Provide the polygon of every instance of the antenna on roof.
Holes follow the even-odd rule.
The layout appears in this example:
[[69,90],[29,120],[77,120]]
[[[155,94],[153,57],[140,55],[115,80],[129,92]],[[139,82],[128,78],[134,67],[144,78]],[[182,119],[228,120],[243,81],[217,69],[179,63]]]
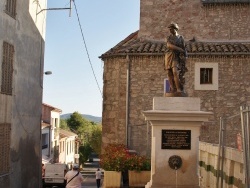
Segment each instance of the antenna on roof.
[[47,10],[45,11],[50,10],[69,10],[69,17],[71,17],[72,1],[75,1],[73,0],[69,0],[70,2],[69,1],[70,7],[66,8],[54,8],[42,9],[38,12],[37,12],[36,16],[37,15],[43,11]]

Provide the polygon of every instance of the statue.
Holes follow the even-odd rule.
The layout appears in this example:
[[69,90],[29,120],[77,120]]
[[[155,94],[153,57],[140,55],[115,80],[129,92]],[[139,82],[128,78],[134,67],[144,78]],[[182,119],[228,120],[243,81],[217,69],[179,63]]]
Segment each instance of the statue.
[[183,36],[180,35],[176,32],[180,29],[176,23],[171,23],[168,27],[171,33],[168,37],[166,41],[167,45],[167,50],[165,56],[165,68],[164,68],[167,72],[167,74],[170,86],[170,92],[173,93],[182,93],[184,89],[185,78],[184,77],[185,72],[187,72],[187,69],[185,65],[186,63],[187,53],[185,48],[185,44]]

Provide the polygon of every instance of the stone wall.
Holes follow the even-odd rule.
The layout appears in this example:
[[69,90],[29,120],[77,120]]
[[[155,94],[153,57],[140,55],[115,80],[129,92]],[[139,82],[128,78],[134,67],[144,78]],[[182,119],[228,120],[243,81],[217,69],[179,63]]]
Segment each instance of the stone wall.
[[[129,101],[128,110],[129,114],[128,129],[128,141],[131,149],[134,149],[145,154],[148,143],[146,139],[148,135],[147,130],[147,124],[144,119],[142,111],[152,109],[152,105],[153,97],[158,96],[163,96],[163,81],[166,77],[166,73],[164,70],[163,61],[163,57],[154,57],[147,56],[143,57],[131,57],[129,62],[130,66],[129,77],[130,82],[129,91]],[[103,102],[102,129],[103,135],[102,137],[103,147],[108,143],[121,143],[126,144],[126,98],[127,70],[128,60],[124,58],[113,58],[105,61],[104,72],[104,98]]]
[[[104,85],[103,120],[103,144],[112,143],[128,143],[129,149],[134,149],[142,154],[148,154],[148,148],[150,148],[150,132],[141,111],[152,109],[152,105],[153,97],[163,96],[163,80],[167,77],[163,65],[164,60],[162,55],[157,56],[137,54],[139,55],[130,56],[129,66],[129,89],[128,108],[126,108],[127,69],[128,61],[125,57],[104,58]],[[249,106],[250,96],[249,69],[250,61],[249,57],[235,56],[213,56],[206,54],[208,56],[201,55],[189,57],[187,65],[189,71],[185,74],[186,80],[185,89],[189,97],[199,97],[201,100],[201,110],[207,111],[211,111],[215,114],[205,123],[201,126],[201,140],[212,143],[218,143],[220,125],[219,121],[220,117],[226,118],[225,125],[227,129],[227,136],[226,143],[232,147],[236,147],[236,135],[241,132],[239,110],[241,105],[248,104]],[[169,32],[167,26],[173,21],[178,23],[180,27],[180,32],[187,41],[194,38],[199,41],[225,41],[229,42],[238,41],[250,41],[250,28],[248,24],[250,21],[250,4],[216,4],[203,6],[200,0],[170,0],[166,1],[158,0],[142,0],[140,11],[140,22],[139,39],[145,38],[156,40],[162,40]],[[195,63],[218,63],[218,90],[195,90],[194,80],[195,76]],[[126,124],[126,113],[128,111],[128,121]],[[128,128],[128,138],[126,138],[126,131]],[[234,115],[236,118],[229,118]]]
[[167,78],[166,73],[164,70],[164,61],[163,57],[153,56],[146,56],[142,57],[131,57],[130,76],[130,97],[129,106],[130,110],[129,117],[129,124],[131,128],[131,147],[137,151],[142,154],[146,154],[148,147],[151,142],[150,137],[151,137],[150,132],[147,132],[147,123],[144,116],[143,116],[142,112],[147,110],[151,110],[153,105],[153,97],[162,97],[164,94],[164,78]]
[[125,132],[126,130],[126,65],[126,58],[116,58],[105,61],[103,81],[105,85],[103,89],[103,101],[102,128],[103,134],[102,139],[103,147],[108,143],[119,143],[126,144]]
[[[249,81],[250,77],[249,72],[250,59],[237,57],[232,57],[228,58],[224,57],[216,57],[206,58],[202,58],[189,58],[187,65],[189,71],[185,75],[187,81],[185,87],[186,91],[190,97],[199,97],[201,100],[201,110],[208,111],[212,111],[214,114],[213,118],[209,119],[211,120],[203,125],[201,129],[201,140],[213,143],[218,143],[219,131],[219,118],[221,117],[226,118],[225,122],[227,138],[226,142],[228,146],[236,147],[236,137],[237,133],[241,133],[240,112],[240,106],[245,104],[250,105],[250,85]],[[194,69],[195,63],[201,63],[199,62],[214,63],[218,63],[219,71],[219,86],[218,90],[210,90],[212,91],[204,90],[194,90],[194,76],[195,74]],[[229,118],[229,117],[239,114],[234,118]]]
[[185,39],[189,40],[195,37],[199,40],[211,40],[215,41],[222,40],[250,40],[250,29],[248,25],[250,22],[249,11],[250,13],[250,4],[218,4],[203,6],[200,0],[169,0],[165,1],[161,0],[142,0],[140,8],[140,27],[139,36],[154,39],[162,39],[169,33],[167,26],[173,21],[179,24],[180,30],[180,34],[184,35]]
[[[218,143],[219,131],[219,118],[233,116],[240,113],[240,106],[246,104],[250,105],[250,76],[249,71],[250,59],[245,58],[223,57],[204,57],[200,58],[190,57],[187,64],[188,71],[185,76],[186,80],[185,89],[189,97],[199,97],[201,100],[201,110],[206,111],[211,111],[215,114],[201,127],[201,140],[213,143]],[[142,154],[147,154],[150,143],[150,127],[147,131],[147,125],[141,112],[152,108],[153,97],[163,97],[163,81],[166,76],[163,65],[163,56],[131,56],[129,61],[130,69],[129,103],[128,107],[129,115],[128,127],[129,137],[129,148],[137,151]],[[126,144],[126,96],[127,68],[128,60],[120,57],[105,60],[104,73],[104,90],[103,113],[103,142],[104,146],[108,143],[121,143]],[[212,63],[218,63],[219,71],[219,89],[210,91],[206,90],[202,91],[194,90],[194,65],[201,62]],[[240,116],[226,121],[227,133],[226,143],[232,147],[236,147],[236,135],[241,132]]]

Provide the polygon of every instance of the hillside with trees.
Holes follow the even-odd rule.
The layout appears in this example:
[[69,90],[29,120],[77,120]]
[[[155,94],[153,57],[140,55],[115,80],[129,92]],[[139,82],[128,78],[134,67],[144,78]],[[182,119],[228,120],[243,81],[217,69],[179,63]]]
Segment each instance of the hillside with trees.
[[60,128],[62,129],[69,130],[77,134],[81,142],[79,149],[80,159],[79,159],[81,164],[82,164],[87,161],[91,153],[93,152],[99,155],[101,152],[101,147],[102,131],[102,127],[100,123],[97,123],[93,121],[90,121],[83,117],[82,114],[78,113],[79,112],[75,112],[69,116],[69,118],[60,120]]
[[[80,114],[82,117],[90,121],[97,123],[101,123],[102,119],[102,117],[94,116],[86,114]],[[68,114],[63,114],[59,117],[62,119],[69,119],[72,114],[73,113],[66,113]]]

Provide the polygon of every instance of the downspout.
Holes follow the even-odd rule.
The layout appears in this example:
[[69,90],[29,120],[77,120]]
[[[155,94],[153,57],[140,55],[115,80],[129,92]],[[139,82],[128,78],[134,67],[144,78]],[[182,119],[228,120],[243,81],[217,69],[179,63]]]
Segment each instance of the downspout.
[[130,144],[130,140],[129,127],[129,102],[130,98],[129,94],[130,84],[130,60],[129,55],[126,55],[127,65],[127,76],[126,91],[126,145],[129,149]]
[[49,144],[48,142],[49,147],[48,151],[49,153],[49,159],[51,156],[51,140],[52,142],[51,134],[51,130],[52,132],[51,128],[51,124],[49,127],[49,139],[48,137],[49,141],[48,140]]

